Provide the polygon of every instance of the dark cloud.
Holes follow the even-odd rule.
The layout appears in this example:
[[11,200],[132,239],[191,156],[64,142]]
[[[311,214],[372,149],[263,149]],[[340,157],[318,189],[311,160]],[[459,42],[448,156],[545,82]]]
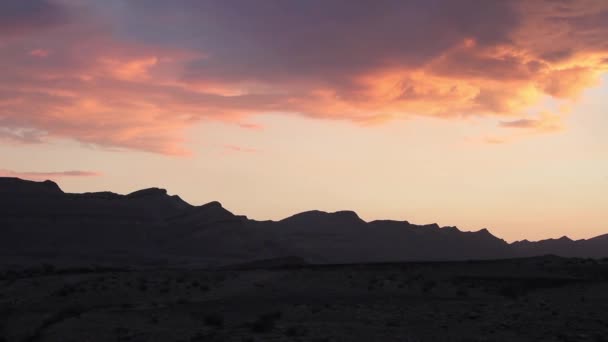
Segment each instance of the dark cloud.
[[33,31],[40,30],[64,23],[69,19],[67,8],[51,0],[4,0],[0,2],[0,35],[9,35],[25,33]]
[[468,39],[474,39],[480,48],[509,42],[510,31],[519,20],[511,2],[477,1],[382,1],[267,1],[262,4],[249,1],[211,1],[204,2],[180,1],[174,6],[191,8],[189,15],[184,15],[181,36],[191,32],[201,37],[200,49],[210,52],[208,56],[190,64],[183,75],[188,79],[256,80],[272,82],[298,79],[339,85],[354,75],[394,67],[418,68]]

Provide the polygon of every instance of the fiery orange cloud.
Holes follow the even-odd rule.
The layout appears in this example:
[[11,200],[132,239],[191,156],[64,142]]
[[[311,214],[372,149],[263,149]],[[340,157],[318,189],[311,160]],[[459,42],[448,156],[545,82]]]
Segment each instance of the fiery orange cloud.
[[[567,102],[576,99],[582,91],[597,84],[601,74],[608,71],[608,3],[596,1],[441,2],[437,7],[422,1],[366,3],[285,2],[282,6],[258,6],[245,1],[231,4],[182,0],[170,6],[161,1],[149,1],[145,7],[137,3],[127,3],[119,14],[94,2],[84,0],[78,5],[70,1],[34,0],[30,5],[11,0],[0,4],[0,133],[2,141],[42,142],[65,137],[84,144],[116,149],[130,149],[172,155],[187,155],[182,131],[200,120],[220,120],[256,130],[258,126],[244,123],[250,116],[263,113],[284,113],[370,125],[413,116],[429,116],[452,119],[470,116],[495,117],[501,127],[528,128],[530,132],[547,132],[561,129],[561,123],[527,117],[526,111],[548,97]],[[311,27],[303,12],[315,18],[317,25]]]

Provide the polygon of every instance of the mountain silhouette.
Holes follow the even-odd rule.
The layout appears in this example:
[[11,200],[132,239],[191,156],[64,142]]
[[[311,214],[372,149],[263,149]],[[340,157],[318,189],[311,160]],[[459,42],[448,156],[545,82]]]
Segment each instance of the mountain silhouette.
[[572,257],[608,257],[608,234],[585,240],[572,240],[566,237],[532,242],[526,240],[510,243],[492,235],[486,228],[476,232],[464,232],[455,227],[440,227],[436,224],[417,225],[404,221],[380,220],[365,222],[353,211],[324,212],[315,210],[300,213],[279,221],[257,221],[231,213],[217,201],[200,206],[190,205],[179,197],[169,195],[166,190],[157,188],[144,189],[126,195],[104,192],[75,194],[63,192],[57,184],[51,181],[37,182],[13,178],[0,178],[0,252],[5,262],[34,262],[42,260],[53,260],[77,263],[125,263],[137,265],[172,265],[217,266],[283,258],[297,258],[309,263],[350,263],[447,260],[494,259],[535,256],[549,254]]

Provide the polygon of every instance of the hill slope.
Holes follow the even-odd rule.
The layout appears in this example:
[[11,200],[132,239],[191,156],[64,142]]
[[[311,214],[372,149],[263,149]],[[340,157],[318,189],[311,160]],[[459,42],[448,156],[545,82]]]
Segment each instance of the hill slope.
[[35,182],[12,178],[0,178],[0,252],[8,263],[26,260],[70,260],[74,262],[189,265],[206,266],[245,262],[255,260],[296,256],[313,263],[385,262],[389,261],[493,259],[550,254],[581,257],[608,257],[608,235],[586,240],[575,241],[565,238],[535,242],[523,241],[510,244],[494,236],[486,229],[475,232],[463,232],[455,227],[440,227],[436,225],[415,225],[405,221],[382,220],[366,222],[350,211],[330,213],[319,211],[304,212],[279,221],[257,221],[233,214],[216,201],[200,206],[192,206],[176,196],[169,196],[166,190],[156,188],[146,189],[123,195],[107,192],[76,194],[64,193],[58,185],[50,181]]

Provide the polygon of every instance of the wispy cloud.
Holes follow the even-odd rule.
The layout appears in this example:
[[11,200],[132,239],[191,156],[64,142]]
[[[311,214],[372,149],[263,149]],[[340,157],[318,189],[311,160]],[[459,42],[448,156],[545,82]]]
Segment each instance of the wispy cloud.
[[235,152],[253,153],[258,152],[258,150],[254,148],[245,147],[241,146],[226,144],[228,145],[224,145],[224,149]]
[[50,53],[48,50],[40,49],[35,49],[31,51],[30,50],[29,55],[34,57],[43,58],[48,57]]
[[0,169],[0,177],[15,177],[20,178],[37,180],[44,179],[52,179],[68,177],[95,177],[103,175],[98,172],[88,171],[72,170],[68,171],[50,172],[28,172],[16,171],[5,169]]
[[242,128],[254,130],[263,130],[264,128],[262,125],[254,123],[239,123],[238,125]]
[[499,122],[499,126],[505,128],[523,129],[528,130],[539,132],[551,132],[558,131],[563,129],[563,124],[560,116],[548,114],[543,114],[537,119],[521,119],[509,121],[503,121]]
[[489,136],[483,138],[482,141],[487,144],[503,144],[508,142],[509,141],[508,138],[502,137],[497,137]]

